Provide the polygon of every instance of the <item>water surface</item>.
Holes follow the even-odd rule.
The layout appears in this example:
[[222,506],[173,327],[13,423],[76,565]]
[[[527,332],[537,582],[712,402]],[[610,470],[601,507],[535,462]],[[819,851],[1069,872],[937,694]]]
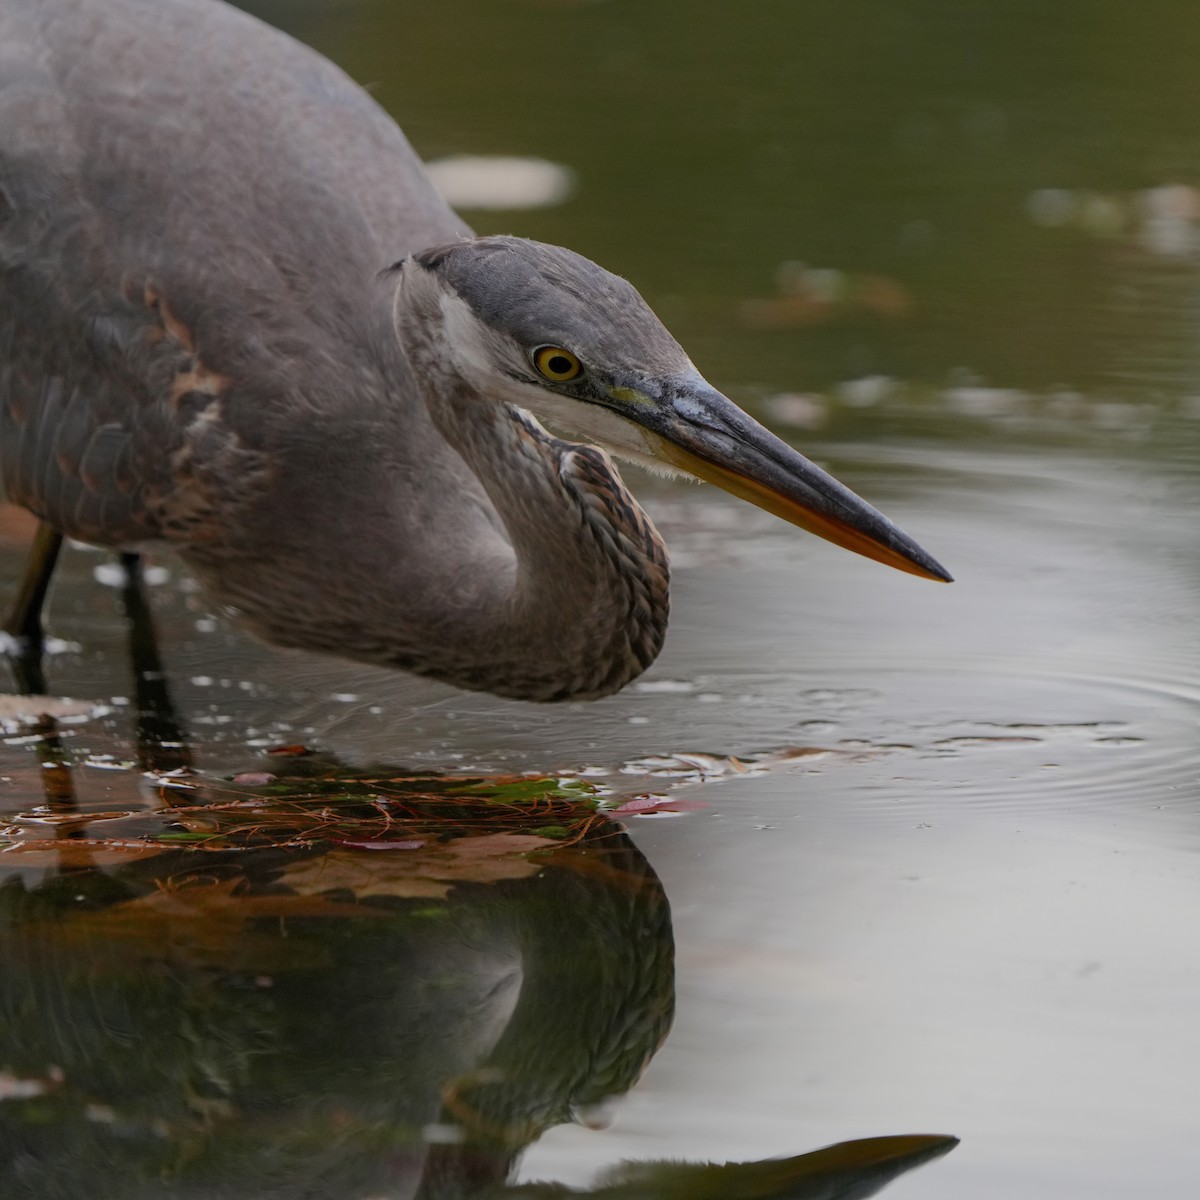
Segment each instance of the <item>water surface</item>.
[[[247,849],[247,824],[189,814],[139,768],[123,625],[103,555],[69,553],[54,600],[51,690],[86,702],[52,748],[15,724],[0,751],[9,838],[154,840],[155,856],[56,848],[8,876],[46,904],[7,972],[5,1028],[25,1047],[3,1076],[12,1123],[44,1163],[92,1131],[76,1163],[112,1162],[113,1129],[166,1171],[240,1121],[248,1162],[266,1143],[326,1164],[342,1195],[397,1195],[423,1171],[500,1176],[521,1149],[519,1176],[582,1186],[619,1159],[751,1162],[856,1138],[943,1132],[963,1139],[950,1157],[892,1183],[889,1197],[1189,1195],[1200,1176],[1197,1145],[1200,642],[1196,636],[1200,422],[1197,333],[1200,128],[1191,95],[1200,19],[1184,6],[855,4],[409,3],[312,3],[257,9],[332,55],[395,112],[422,153],[535,156],[566,168],[574,191],[557,207],[466,212],[476,226],[567,242],[637,281],[708,376],[894,517],[953,570],[959,582],[940,588],[841,553],[722,495],[628,475],[673,548],[673,624],[666,652],[644,681],[599,704],[529,707],[253,643],[212,610],[170,559],[150,589],[168,672],[203,798],[289,807],[297,850]],[[114,946],[155,967],[142,990],[109,964]],[[426,1150],[457,1119],[474,1129],[466,1155]],[[7,524],[2,577],[16,578],[22,530]],[[471,1079],[473,1126],[444,1081]],[[203,916],[163,916],[160,897],[175,892]],[[456,838],[541,838],[473,847],[465,865]],[[341,1120],[348,1152],[334,1163],[328,1131]],[[507,810],[479,817],[457,787]],[[472,1074],[501,1064],[515,1091]],[[334,779],[336,821],[313,777]],[[73,902],[61,882],[83,875],[90,890]]]

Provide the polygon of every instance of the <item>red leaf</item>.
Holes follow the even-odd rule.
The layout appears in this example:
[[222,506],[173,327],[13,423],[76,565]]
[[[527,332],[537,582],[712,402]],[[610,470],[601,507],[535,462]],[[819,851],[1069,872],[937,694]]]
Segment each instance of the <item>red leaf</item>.
[[705,810],[708,806],[705,802],[662,796],[648,795],[633,798],[614,810],[618,815],[635,815],[659,812],[691,812]]

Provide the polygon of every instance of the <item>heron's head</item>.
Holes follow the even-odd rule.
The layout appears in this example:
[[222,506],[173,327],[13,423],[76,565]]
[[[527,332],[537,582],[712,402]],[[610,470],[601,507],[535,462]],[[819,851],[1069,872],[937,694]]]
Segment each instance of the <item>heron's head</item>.
[[567,435],[598,444],[618,457],[653,469],[702,478],[834,543],[913,574],[949,582],[949,574],[898,527],[848,489],[759,424],[709,384],[631,284],[567,249],[513,237],[488,237],[458,241],[419,253],[401,262],[395,314],[398,332],[411,351],[417,343],[425,350],[418,367],[453,373],[481,395],[526,409]]

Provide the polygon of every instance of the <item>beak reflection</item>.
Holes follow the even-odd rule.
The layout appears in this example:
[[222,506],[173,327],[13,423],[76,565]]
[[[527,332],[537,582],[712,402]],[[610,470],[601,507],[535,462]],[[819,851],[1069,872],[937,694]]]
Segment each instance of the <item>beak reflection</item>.
[[714,388],[689,382],[676,392],[671,403],[658,409],[653,433],[657,455],[680,469],[709,482],[835,544],[914,575],[949,583],[953,577],[909,536],[869,504],[751,418]]

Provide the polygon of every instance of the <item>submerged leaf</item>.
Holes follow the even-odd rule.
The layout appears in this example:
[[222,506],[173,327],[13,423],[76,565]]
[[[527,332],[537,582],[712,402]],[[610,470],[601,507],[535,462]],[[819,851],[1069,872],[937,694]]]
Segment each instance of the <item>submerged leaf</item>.
[[162,886],[153,892],[106,906],[23,925],[24,945],[55,944],[69,948],[73,954],[85,948],[90,968],[136,972],[146,960],[210,964],[225,970],[271,971],[323,965],[328,951],[312,937],[286,936],[282,923],[288,919],[335,918],[378,918],[380,914],[368,906],[334,901],[323,897],[285,893],[260,894],[246,890],[246,881],[242,877]]
[[405,869],[397,871],[390,862],[382,864],[375,858],[334,850],[326,854],[310,858],[284,871],[280,881],[302,895],[315,895],[331,891],[347,891],[362,899],[383,896],[402,898],[421,898],[444,899],[449,891],[449,884],[436,881]]
[[15,839],[0,847],[0,875],[13,871],[53,868],[79,868],[116,866],[164,853],[166,848],[148,842],[81,838],[57,839]]
[[551,839],[530,835],[501,833],[472,837],[460,837],[445,843],[416,847],[401,855],[361,854],[352,849],[335,849],[324,855],[307,858],[284,871],[279,882],[307,894],[346,889],[358,897],[387,896],[406,898],[445,898],[452,883],[486,883],[525,878],[537,874],[541,866],[519,856],[557,844]]

